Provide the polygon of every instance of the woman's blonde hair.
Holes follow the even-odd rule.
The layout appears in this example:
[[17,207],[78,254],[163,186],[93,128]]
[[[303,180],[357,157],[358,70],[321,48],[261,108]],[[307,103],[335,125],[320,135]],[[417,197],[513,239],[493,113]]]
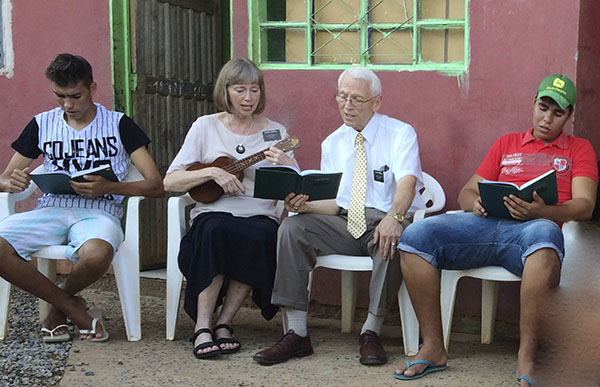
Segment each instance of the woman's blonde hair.
[[259,114],[263,112],[265,107],[266,101],[264,82],[262,72],[253,62],[245,58],[234,58],[227,62],[220,71],[213,91],[213,99],[216,105],[219,109],[228,113],[233,114],[233,108],[231,104],[227,90],[228,86],[234,84],[257,84],[260,88],[260,98],[254,113]]

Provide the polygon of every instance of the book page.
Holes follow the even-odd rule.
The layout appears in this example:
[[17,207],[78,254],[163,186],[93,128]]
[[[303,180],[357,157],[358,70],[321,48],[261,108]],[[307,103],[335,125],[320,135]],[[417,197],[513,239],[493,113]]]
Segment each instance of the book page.
[[493,181],[485,179],[477,183],[482,184],[500,185],[504,185],[509,186],[519,189],[519,187],[517,184],[510,182]]
[[290,171],[288,172],[295,172],[299,175],[302,173],[300,169],[295,166],[289,165],[267,165],[263,166],[260,166],[259,170],[260,169],[266,169],[275,168],[281,170],[289,169]]
[[555,172],[553,169],[527,182],[520,186],[520,189],[523,189],[531,185],[549,175]]

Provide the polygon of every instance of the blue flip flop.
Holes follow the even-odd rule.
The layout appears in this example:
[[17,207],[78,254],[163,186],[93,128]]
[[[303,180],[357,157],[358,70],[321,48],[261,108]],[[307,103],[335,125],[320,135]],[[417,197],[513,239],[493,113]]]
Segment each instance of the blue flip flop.
[[529,383],[530,386],[533,386],[534,384],[533,382],[527,375],[523,374],[519,376],[517,380],[517,383],[520,385],[521,380],[524,380]]
[[445,370],[448,367],[444,364],[439,366],[435,365],[431,362],[426,360],[417,360],[412,363],[406,360],[407,369],[414,365],[423,364],[427,366],[422,373],[416,374],[412,376],[408,376],[394,372],[393,375],[396,379],[403,380],[413,380],[418,379],[430,373],[441,371]]

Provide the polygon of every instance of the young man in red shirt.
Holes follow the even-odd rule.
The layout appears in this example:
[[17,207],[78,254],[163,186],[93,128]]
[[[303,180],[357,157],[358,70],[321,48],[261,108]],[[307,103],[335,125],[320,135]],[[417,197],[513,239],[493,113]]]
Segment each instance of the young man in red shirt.
[[[459,193],[458,202],[464,213],[445,214],[429,218],[408,227],[402,235],[398,247],[401,252],[401,267],[422,331],[423,345],[413,362],[400,363],[393,376],[405,381],[419,378],[429,373],[445,370],[447,357],[442,334],[440,310],[440,269],[456,270],[498,265],[521,277],[520,347],[518,356],[517,377],[522,386],[531,385],[538,340],[536,329],[551,293],[559,284],[561,265],[564,254],[564,242],[560,226],[564,221],[590,219],[594,208],[598,178],[595,153],[589,141],[564,134],[563,127],[570,117],[576,100],[576,87],[566,75],[556,74],[546,77],[541,83],[533,105],[533,127],[522,133],[513,133],[502,136],[494,143],[481,165]],[[477,182],[484,180],[509,181],[520,185],[552,169],[556,171],[559,201],[557,205],[546,205],[542,198],[535,192],[531,204],[512,195],[504,197],[504,203],[513,220],[489,217],[481,201]]]

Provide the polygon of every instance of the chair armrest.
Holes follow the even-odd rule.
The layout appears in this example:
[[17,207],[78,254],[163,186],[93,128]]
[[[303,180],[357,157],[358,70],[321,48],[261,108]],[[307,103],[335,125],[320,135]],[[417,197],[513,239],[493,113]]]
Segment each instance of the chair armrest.
[[[187,206],[194,203],[194,200],[187,194],[169,198],[168,203],[168,234],[169,245],[172,238],[177,240],[177,245],[181,238],[185,234],[187,227],[185,220],[185,210]],[[176,250],[180,249],[178,245]]]
[[177,196],[169,198],[168,203],[168,261],[177,257],[179,250],[179,244],[187,229],[185,210],[187,206],[194,203],[194,200],[187,194],[181,196]]
[[413,218],[413,222],[420,221],[418,220],[423,220],[427,211],[426,209],[419,209],[415,211]]
[[171,197],[168,201],[168,221],[167,252],[167,278],[173,278],[178,277],[180,274],[177,260],[180,246],[180,242],[187,230],[186,217],[185,210],[187,206],[196,202],[187,193],[186,195]]
[[27,188],[23,191],[14,193],[4,192],[0,192],[0,219],[4,219],[6,217],[15,213],[15,206],[16,202],[21,201],[27,198],[33,194],[37,188],[37,186],[32,180]]
[[132,196],[126,198],[127,202],[127,207],[125,217],[125,240],[129,240],[130,238],[136,241],[136,245],[139,240],[139,233],[140,205],[141,201],[145,199],[145,197],[139,196]]

